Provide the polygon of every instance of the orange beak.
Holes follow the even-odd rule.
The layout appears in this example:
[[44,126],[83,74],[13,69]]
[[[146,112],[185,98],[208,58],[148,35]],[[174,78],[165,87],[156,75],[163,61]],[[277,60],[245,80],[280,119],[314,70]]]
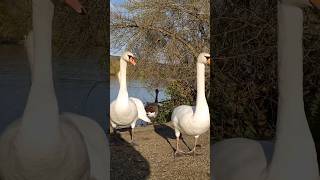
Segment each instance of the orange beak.
[[77,12],[80,14],[85,14],[87,13],[85,9],[79,1],[80,0],[65,0],[65,3],[75,10]]
[[136,59],[134,57],[130,57],[129,62],[133,65],[135,66],[136,64]]
[[207,62],[210,66],[211,62],[211,58],[208,58]]

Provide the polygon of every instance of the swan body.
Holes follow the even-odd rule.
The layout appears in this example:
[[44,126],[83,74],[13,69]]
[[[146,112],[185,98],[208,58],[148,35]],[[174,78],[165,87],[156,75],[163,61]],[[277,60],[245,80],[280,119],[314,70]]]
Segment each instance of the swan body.
[[[50,151],[46,149],[44,153],[42,149],[36,150],[32,149],[36,147],[28,147],[22,148],[19,144],[15,144],[17,134],[19,133],[19,129],[22,125],[21,121],[17,121],[9,126],[2,135],[0,141],[1,142],[0,149],[1,156],[0,157],[1,162],[0,167],[1,179],[7,180],[30,179],[38,179],[36,180],[45,179],[51,180],[60,179],[70,179],[74,180],[78,179],[85,180],[90,180],[90,166],[88,153],[85,147],[86,146],[80,132],[69,118],[61,117],[61,136],[64,138],[62,144],[59,148],[55,148]],[[30,142],[29,146],[34,146],[38,142]]]
[[150,122],[150,120],[146,115],[142,101],[136,98],[130,97],[129,100],[128,106],[126,107],[121,106],[120,101],[119,102],[113,101],[110,106],[114,113],[110,113],[112,122],[114,126],[126,126],[130,124],[134,129],[137,120],[140,119],[144,120],[146,122]]
[[111,123],[112,123],[116,126],[125,126],[131,124],[135,124],[135,123],[138,119],[138,112],[137,107],[134,101],[130,98],[129,98],[127,106],[121,106],[121,101],[113,101],[110,106],[111,109],[110,113],[111,119]]
[[195,152],[196,144],[198,137],[209,129],[210,125],[210,119],[209,108],[205,96],[205,64],[210,64],[210,54],[206,53],[201,53],[197,59],[197,99],[196,106],[183,105],[176,107],[173,111],[171,118],[175,131],[175,133],[177,140],[177,147],[175,155],[180,151],[178,146],[180,133],[184,133],[195,137],[195,144],[194,148],[191,152]]
[[[134,65],[136,64],[134,56],[132,53],[127,51],[121,56],[120,61],[120,72],[118,73],[118,77],[120,85],[120,87],[118,95],[116,99],[110,103],[110,121],[111,125],[115,132],[115,130],[116,126],[126,126],[130,125],[132,130],[135,128],[136,122],[139,118],[140,119],[146,122],[151,122],[149,118],[147,116],[142,101],[136,98],[131,97],[129,98],[127,89],[126,80],[126,72],[127,62],[129,62]],[[133,133],[132,135],[132,142],[133,140]]]
[[[191,136],[198,136],[204,133],[209,129],[210,125],[210,121],[209,110],[204,112],[201,118],[194,118],[195,109],[196,107],[194,106],[182,105],[175,108],[172,116],[174,116],[172,119],[173,124],[176,129],[176,135],[181,132]],[[197,119],[195,120],[192,119]]]
[[[26,43],[32,78],[32,82],[30,91],[25,109],[22,118],[15,121],[5,129],[0,138],[0,179],[5,180],[19,180],[23,179],[28,180],[61,180],[65,179],[72,180],[107,180],[108,156],[109,152],[107,150],[108,142],[103,130],[95,121],[86,117],[70,113],[65,113],[59,114],[59,110],[53,84],[52,73],[51,50],[52,19],[54,12],[54,6],[52,2],[48,0],[33,0],[33,30],[26,39]],[[82,12],[82,5],[76,0],[66,0],[67,5],[68,4],[80,13]]]
[[[274,144],[269,142],[263,145],[261,142],[243,138],[228,139],[217,143],[213,146],[213,162],[214,171],[213,175],[215,179],[232,180],[240,179],[253,180],[299,180],[303,179],[310,180],[318,180],[319,176],[316,152],[312,136],[309,128],[304,110],[303,97],[303,50],[302,46],[303,32],[303,12],[301,7],[310,5],[308,1],[304,0],[284,0],[278,2],[278,24],[279,28],[278,43],[278,61],[279,93],[278,111],[276,137]],[[315,4],[320,5],[319,1],[310,1]]]

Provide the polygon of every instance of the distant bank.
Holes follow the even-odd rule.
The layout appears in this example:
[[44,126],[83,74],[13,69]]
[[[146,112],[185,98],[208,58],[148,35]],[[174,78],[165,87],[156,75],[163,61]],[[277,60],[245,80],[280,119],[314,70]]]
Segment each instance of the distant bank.
[[111,54],[110,59],[110,76],[115,76],[116,74],[119,70],[119,62],[120,56],[112,56]]

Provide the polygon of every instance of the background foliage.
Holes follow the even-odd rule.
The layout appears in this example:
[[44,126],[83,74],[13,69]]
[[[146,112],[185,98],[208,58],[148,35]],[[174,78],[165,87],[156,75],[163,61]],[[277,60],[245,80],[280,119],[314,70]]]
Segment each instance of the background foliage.
[[212,49],[217,58],[213,72],[213,100],[214,113],[213,118],[215,123],[213,127],[214,134],[218,137],[234,137],[267,138],[272,136],[275,125],[277,105],[277,75],[276,71],[277,63],[277,20],[277,1],[259,1],[255,0],[247,1],[242,1],[238,0],[228,1],[220,0],[214,4],[213,24]]
[[[53,22],[53,41],[54,53],[57,55],[69,55],[74,56],[85,55],[89,52],[98,47],[106,48],[109,35],[107,30],[108,26],[108,18],[109,12],[108,5],[106,0],[83,0],[82,3],[89,13],[83,16],[79,15],[72,9],[63,4],[55,6],[55,14]],[[0,0],[0,44],[12,43],[15,44],[20,43],[24,40],[24,36],[31,30],[32,24],[32,17],[31,19],[32,7],[32,0]]]
[[[213,72],[213,83],[212,89],[213,93],[212,106],[214,107],[213,118],[215,123],[212,129],[213,132],[218,139],[229,137],[244,137],[264,139],[268,139],[274,136],[276,122],[277,104],[277,1],[243,0],[223,0],[215,2],[213,6],[214,12],[212,19],[213,26],[212,27],[212,49],[217,58]],[[320,138],[318,131],[319,129],[320,109],[320,85],[319,63],[320,48],[319,44],[320,12],[311,8],[305,8],[304,55],[304,95],[306,114],[314,136],[317,142]]]

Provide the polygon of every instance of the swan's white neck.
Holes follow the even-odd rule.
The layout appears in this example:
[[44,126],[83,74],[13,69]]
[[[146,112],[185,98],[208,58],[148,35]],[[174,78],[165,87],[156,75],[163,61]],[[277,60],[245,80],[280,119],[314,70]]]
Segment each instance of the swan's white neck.
[[278,24],[279,28],[278,39],[278,57],[279,95],[276,137],[274,152],[272,160],[269,169],[270,179],[280,180],[281,179],[314,179],[318,178],[318,171],[317,160],[314,143],[309,129],[304,109],[303,94],[303,50],[302,46],[303,42],[303,11],[299,7],[291,6],[280,3],[278,5]]
[[202,63],[197,63],[197,96],[196,105],[195,116],[202,114],[200,113],[208,110],[208,106],[205,95],[205,65]]
[[[20,131],[20,135],[18,142],[22,143],[21,145],[27,148],[29,143],[31,148],[33,147],[38,147],[38,149],[45,148],[49,149],[58,142],[59,136],[59,115],[57,101],[55,94],[52,73],[51,50],[52,22],[54,11],[54,6],[50,1],[42,0],[44,1],[34,0],[32,8],[33,8],[33,60],[31,65],[32,75],[32,83],[26,106],[22,118],[22,125]],[[33,146],[36,142],[39,146]]]
[[120,59],[120,70],[118,74],[119,81],[120,85],[119,92],[117,97],[117,101],[122,101],[120,102],[124,103],[128,102],[128,94],[127,89],[126,76],[127,62],[121,58]]

